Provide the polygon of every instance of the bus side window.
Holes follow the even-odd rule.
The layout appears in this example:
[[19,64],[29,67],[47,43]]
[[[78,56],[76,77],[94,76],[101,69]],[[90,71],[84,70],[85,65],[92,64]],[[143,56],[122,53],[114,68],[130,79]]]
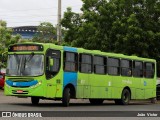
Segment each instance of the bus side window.
[[150,63],[146,62],[145,64],[144,62],[144,77],[147,78],[153,78],[154,76],[154,67],[155,69],[154,63]]
[[143,77],[143,62],[135,61],[133,63],[133,76],[136,77]]
[[129,60],[122,59],[121,62],[121,75],[124,76],[131,76],[132,74],[132,62],[133,61]]
[[93,62],[94,66],[94,73],[99,74],[106,74],[106,58],[101,56],[94,56]]
[[79,61],[79,71],[82,73],[92,73],[92,56],[88,54],[80,54]]
[[49,61],[50,65],[49,63],[50,67],[49,65],[50,69],[48,69],[52,72],[58,72],[60,63],[60,60],[57,58],[51,58],[53,62],[53,64],[52,66],[50,62],[52,61]]
[[71,72],[76,72],[78,69],[78,54],[76,53],[68,52],[64,52],[64,69],[63,67],[64,71]]
[[116,58],[108,58],[107,61],[107,70],[109,75],[120,75],[120,60]]

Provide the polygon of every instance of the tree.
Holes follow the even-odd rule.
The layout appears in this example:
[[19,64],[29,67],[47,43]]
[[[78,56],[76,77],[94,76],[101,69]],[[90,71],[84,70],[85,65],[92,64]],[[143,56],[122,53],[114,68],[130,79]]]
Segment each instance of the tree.
[[78,37],[78,36],[79,35],[74,33],[77,32],[79,28],[80,27],[82,22],[81,21],[81,15],[76,13],[72,12],[72,10],[69,6],[69,8],[67,8],[67,12],[64,13],[64,17],[61,22],[63,27],[64,27],[66,28],[64,34],[65,43],[66,42],[70,43],[69,44]]
[[103,51],[115,52],[129,55],[133,55],[133,54],[138,56],[156,58],[160,56],[160,46],[159,48],[160,43],[159,39],[160,29],[160,21],[159,17],[160,11],[160,0],[108,0],[110,1],[104,0],[83,0],[83,5],[81,9],[83,13],[82,12],[82,16],[78,16],[78,14],[73,12],[69,9],[64,13],[64,17],[62,20],[62,24],[67,30],[66,34],[64,39],[68,42],[68,41],[74,46],[79,47],[83,47],[89,49],[97,49]]
[[160,70],[160,64],[159,60],[160,56],[160,16],[159,18],[160,12],[160,0],[83,0],[83,5],[81,9],[83,14],[79,17],[78,14],[73,12],[69,9],[64,13],[64,17],[62,20],[62,24],[67,31],[64,37],[65,41],[69,41],[71,45],[77,47],[81,47],[89,49],[96,49],[107,52],[111,52],[122,53],[128,55],[135,55],[143,57],[147,57],[156,59],[158,63],[158,67]]
[[[7,28],[7,25],[5,21],[0,20],[0,55],[1,55],[3,54],[2,53],[6,52],[9,45],[12,44],[17,43],[20,39],[21,38],[20,35],[13,36],[12,33],[13,32],[11,28]],[[0,61],[0,65],[4,65],[3,66],[5,65],[1,63],[2,62],[2,55],[1,57]]]
[[[117,8],[119,9],[122,17],[118,17],[119,19],[115,21],[114,20],[113,26],[111,30],[111,39],[115,39],[116,40],[115,44],[115,48],[114,48],[116,52],[120,52],[131,55],[134,54],[145,57],[157,58],[158,54],[157,55],[157,50],[159,51],[160,50],[158,46],[156,46],[160,44],[160,40],[158,43],[157,40],[159,40],[155,37],[158,35],[156,34],[160,32],[160,27],[159,25],[160,23],[158,14],[160,13],[160,7],[158,7],[160,4],[159,0],[120,0],[124,2],[115,2],[117,7],[120,3],[121,8]],[[152,50],[153,51],[148,51],[148,49],[152,49]],[[157,48],[155,49],[152,48]]]
[[51,23],[47,22],[43,22],[42,24],[41,22],[37,29],[37,31],[40,31],[34,36],[33,41],[38,42],[48,43],[48,42],[52,43],[56,42],[56,29]]

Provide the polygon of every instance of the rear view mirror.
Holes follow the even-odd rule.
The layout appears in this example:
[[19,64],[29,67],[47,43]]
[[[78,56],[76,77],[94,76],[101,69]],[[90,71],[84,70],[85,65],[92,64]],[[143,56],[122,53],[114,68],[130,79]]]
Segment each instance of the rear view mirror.
[[54,62],[52,58],[49,58],[50,67],[51,66],[55,65],[54,64]]
[[50,56],[46,58],[49,60],[47,60],[48,62],[48,70],[51,71],[52,71],[53,64],[53,60]]

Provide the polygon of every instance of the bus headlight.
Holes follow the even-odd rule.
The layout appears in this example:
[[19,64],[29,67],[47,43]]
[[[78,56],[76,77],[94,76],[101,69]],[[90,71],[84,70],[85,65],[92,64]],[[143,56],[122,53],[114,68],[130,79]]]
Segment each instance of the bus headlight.
[[42,83],[42,81],[39,81],[38,84],[41,85]]
[[9,86],[5,81],[5,86],[9,88],[12,86]]
[[35,85],[34,85],[29,88],[35,88],[41,85],[42,83],[42,81],[40,81]]

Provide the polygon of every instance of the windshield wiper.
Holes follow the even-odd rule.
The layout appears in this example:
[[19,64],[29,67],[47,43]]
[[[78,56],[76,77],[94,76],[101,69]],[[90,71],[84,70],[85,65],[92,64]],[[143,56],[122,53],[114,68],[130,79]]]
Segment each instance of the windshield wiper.
[[33,51],[31,54],[27,59],[25,58],[26,63],[30,61],[33,57],[35,55]]
[[25,71],[25,67],[28,62],[32,59],[35,54],[32,52],[32,53],[27,59],[25,56],[24,61],[24,68],[23,68]]
[[20,59],[16,53],[14,53],[14,55],[18,64],[17,67],[18,65],[17,71],[17,75],[19,73],[20,69]]

